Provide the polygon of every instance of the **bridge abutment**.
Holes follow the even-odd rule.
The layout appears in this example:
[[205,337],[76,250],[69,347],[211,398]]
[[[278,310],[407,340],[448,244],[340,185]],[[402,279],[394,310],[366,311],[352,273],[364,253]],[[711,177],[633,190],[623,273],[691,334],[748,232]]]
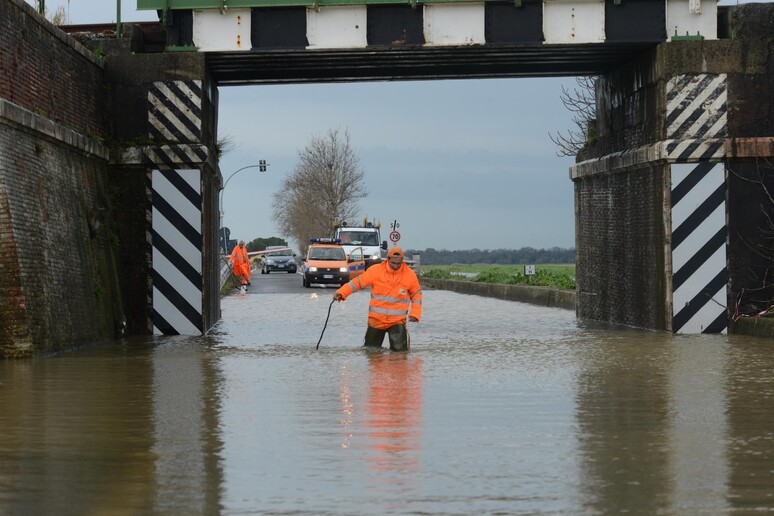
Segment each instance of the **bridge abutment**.
[[[219,319],[220,259],[218,240],[218,194],[222,181],[217,162],[217,90],[208,76],[202,53],[171,53],[118,55],[110,59],[105,70],[116,110],[116,133],[123,152],[115,157],[112,174],[121,196],[126,196],[125,213],[132,213],[120,226],[128,243],[123,256],[131,276],[124,282],[131,327],[140,333],[197,335],[205,332]],[[143,264],[139,268],[128,264]]]
[[580,317],[645,328],[689,333],[727,331],[736,316],[765,309],[772,298],[771,275],[774,259],[771,242],[774,216],[772,172],[774,121],[774,47],[769,26],[774,14],[770,5],[751,5],[734,8],[729,28],[735,39],[712,41],[686,41],[666,43],[600,78],[597,88],[597,140],[570,172],[575,185],[578,309]]

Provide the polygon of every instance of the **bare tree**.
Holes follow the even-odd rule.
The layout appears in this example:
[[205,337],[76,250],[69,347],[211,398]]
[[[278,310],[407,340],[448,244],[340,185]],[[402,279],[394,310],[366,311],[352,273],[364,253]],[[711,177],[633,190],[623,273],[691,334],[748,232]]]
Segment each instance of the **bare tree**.
[[563,86],[560,99],[565,107],[573,113],[572,123],[573,127],[565,134],[558,133],[554,135],[549,133],[552,142],[558,146],[557,156],[575,156],[589,144],[596,142],[596,101],[595,90],[598,76],[582,76],[576,78],[577,86],[571,90]]
[[279,191],[274,194],[273,207],[274,218],[283,233],[295,239],[303,251],[310,237],[324,237],[332,234],[335,222],[354,218],[358,211],[358,201],[368,195],[364,183],[365,172],[359,167],[359,161],[352,148],[348,131],[329,130],[323,137],[313,137],[307,146],[299,152],[299,162],[291,173],[283,182]]

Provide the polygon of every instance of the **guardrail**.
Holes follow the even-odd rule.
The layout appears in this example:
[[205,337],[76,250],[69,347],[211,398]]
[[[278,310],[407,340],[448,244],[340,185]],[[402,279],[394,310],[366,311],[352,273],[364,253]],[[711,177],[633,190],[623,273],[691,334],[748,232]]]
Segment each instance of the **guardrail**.
[[228,279],[231,275],[231,269],[227,263],[223,263],[222,266],[220,273],[220,288],[222,288],[225,284]]

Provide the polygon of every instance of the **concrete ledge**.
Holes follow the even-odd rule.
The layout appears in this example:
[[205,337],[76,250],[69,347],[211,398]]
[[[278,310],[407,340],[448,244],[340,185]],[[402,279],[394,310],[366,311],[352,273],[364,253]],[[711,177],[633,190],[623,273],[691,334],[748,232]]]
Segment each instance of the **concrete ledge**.
[[419,280],[423,288],[430,288],[448,290],[460,293],[469,294],[527,303],[544,306],[576,310],[576,291],[557,289],[546,287],[519,285],[494,284],[475,282],[424,278],[420,276]]
[[0,123],[11,125],[36,135],[46,137],[77,149],[85,153],[107,160],[109,156],[108,148],[93,139],[32,112],[18,105],[4,99],[0,99]]
[[731,334],[746,335],[770,338],[774,338],[774,317],[745,317],[747,318],[742,318],[733,323]]
[[[668,149],[678,140],[666,140],[635,149],[618,152],[580,162],[570,167],[570,179],[573,180],[597,175],[606,174],[622,173],[640,167],[644,164],[649,164],[658,162],[679,163],[710,161],[719,161],[732,158],[751,158],[758,157],[769,158],[774,156],[774,137],[752,137],[748,138],[687,139],[679,141],[681,145],[670,153]],[[714,144],[720,144],[715,153],[708,157],[705,153],[686,155],[681,153],[681,149],[691,145],[703,149]]]

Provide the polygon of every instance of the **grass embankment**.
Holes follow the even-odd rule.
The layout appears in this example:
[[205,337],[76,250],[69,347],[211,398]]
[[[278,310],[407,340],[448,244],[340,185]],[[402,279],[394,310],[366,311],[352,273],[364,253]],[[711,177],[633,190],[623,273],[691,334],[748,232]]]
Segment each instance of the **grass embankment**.
[[576,289],[575,278],[575,264],[570,264],[535,265],[536,272],[535,276],[524,276],[524,266],[514,265],[501,266],[497,265],[438,265],[422,266],[423,276],[428,278],[503,284],[517,284],[537,286],[545,286],[555,288],[572,290]]

